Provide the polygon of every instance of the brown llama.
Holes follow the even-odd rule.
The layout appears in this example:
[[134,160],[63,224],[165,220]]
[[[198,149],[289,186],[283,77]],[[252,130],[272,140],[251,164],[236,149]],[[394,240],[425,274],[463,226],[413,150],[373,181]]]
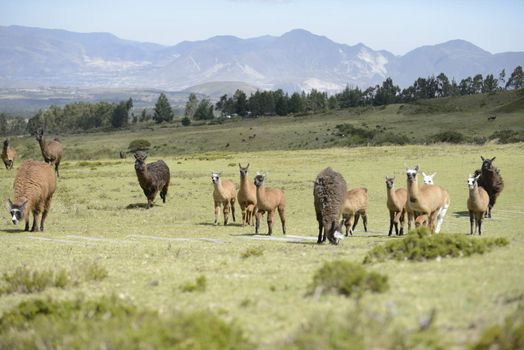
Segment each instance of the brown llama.
[[496,157],[490,159],[486,159],[481,156],[483,162],[480,170],[475,170],[475,176],[480,174],[480,178],[478,180],[478,185],[482,187],[488,193],[489,197],[489,204],[488,209],[485,214],[487,218],[491,218],[492,216],[491,212],[496,202],[498,197],[504,188],[504,182],[501,175],[499,170],[492,164]]
[[47,142],[44,137],[44,129],[38,129],[35,136],[40,146],[42,154],[44,161],[50,164],[54,165],[58,178],[59,176],[59,166],[64,153],[64,147],[62,143],[56,137],[54,140]]
[[480,174],[476,176],[470,175],[467,180],[469,192],[467,203],[467,207],[469,212],[470,220],[470,234],[472,235],[478,232],[480,236],[482,232],[481,229],[483,217],[488,209],[490,199],[488,194],[483,188],[478,185]]
[[[405,217],[407,210],[407,202],[408,194],[406,189],[402,188],[394,190],[394,177],[390,177],[386,176],[386,180],[387,198],[386,204],[389,212],[390,220],[390,224],[389,229],[388,236],[392,236],[393,226],[395,229],[395,235],[404,235],[404,229]],[[399,222],[400,224],[400,231],[399,228]]]
[[213,195],[214,205],[214,211],[215,217],[214,224],[217,225],[218,223],[218,215],[220,210],[221,204],[223,207],[224,225],[227,225],[229,216],[229,211],[231,210],[233,221],[236,221],[235,216],[235,203],[237,194],[236,187],[233,181],[229,180],[221,180],[221,172],[212,172],[211,176],[214,187]]
[[166,163],[162,160],[147,164],[145,162],[147,156],[143,151],[139,151],[134,154],[135,160],[135,171],[140,185],[147,199],[147,209],[151,208],[158,192],[164,203],[166,202],[166,197],[170,182],[170,171]]
[[4,142],[1,156],[5,166],[7,170],[9,170],[13,168],[14,163],[16,156],[16,151],[12,146],[11,148],[10,143],[8,139],[7,138]]
[[285,217],[285,207],[286,201],[284,193],[280,188],[269,188],[264,186],[264,182],[266,178],[265,174],[257,173],[254,179],[254,183],[256,187],[257,201],[257,208],[255,229],[255,233],[258,235],[261,217],[266,211],[267,213],[268,235],[272,235],[273,222],[274,218],[275,210],[278,210],[282,226],[282,230],[284,235],[286,234]]
[[[12,221],[15,225],[23,219],[25,222],[25,231],[29,231],[30,214],[32,213],[34,217],[31,231],[44,231],[44,224],[49,211],[53,195],[56,189],[56,176],[55,172],[51,166],[43,162],[29,160],[22,163],[16,174],[13,187],[14,191],[14,197],[13,202],[8,198],[8,208],[12,217]],[[41,219],[38,223],[41,213]]]
[[441,225],[450,203],[448,192],[438,185],[427,185],[425,184],[419,187],[417,177],[419,167],[418,165],[413,169],[406,169],[407,179],[407,185],[408,195],[407,206],[408,210],[417,213],[416,224],[420,225],[426,222],[432,233],[436,233],[440,232]]
[[248,163],[246,167],[242,167],[239,162],[240,178],[240,187],[237,195],[237,199],[241,209],[242,213],[242,223],[243,227],[245,224],[252,225],[254,224],[256,209],[257,200],[256,191],[256,187],[249,179],[247,175],[249,166]]
[[346,236],[352,235],[358,222],[360,217],[362,217],[364,227],[364,231],[367,232],[367,220],[368,198],[368,190],[365,188],[355,188],[347,191],[345,201],[341,211],[342,216],[342,220],[340,226],[345,225],[346,229]]

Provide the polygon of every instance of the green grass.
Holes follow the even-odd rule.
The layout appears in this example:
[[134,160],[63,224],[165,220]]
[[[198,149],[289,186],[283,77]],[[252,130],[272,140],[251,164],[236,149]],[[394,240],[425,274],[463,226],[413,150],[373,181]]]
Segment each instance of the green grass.
[[[177,314],[209,313],[226,322],[233,321],[258,349],[281,348],[316,319],[341,320],[354,311],[355,301],[335,293],[313,299],[307,292],[317,270],[333,260],[362,261],[371,249],[386,242],[401,241],[396,237],[387,237],[389,218],[386,206],[385,176],[396,176],[396,187],[405,187],[404,167],[420,164],[422,171],[439,173],[434,180],[450,192],[451,204],[442,228],[443,233],[462,236],[469,232],[466,177],[481,164],[480,157],[497,157],[495,163],[501,170],[506,186],[493,211],[493,219],[484,220],[483,237],[503,237],[510,244],[485,254],[458,259],[431,260],[418,263],[391,260],[366,266],[367,271],[387,275],[389,290],[385,293],[365,293],[359,301],[359,307],[368,315],[386,315],[393,330],[416,330],[420,320],[433,310],[438,313],[433,327],[447,348],[463,348],[479,338],[484,328],[501,323],[524,302],[524,276],[522,272],[524,249],[524,185],[524,144],[434,145],[328,148],[324,142],[337,125],[354,120],[371,128],[384,121],[391,132],[411,129],[414,136],[421,138],[447,129],[449,125],[463,133],[489,136],[496,129],[523,129],[524,112],[498,115],[494,125],[483,123],[489,110],[440,114],[412,115],[397,113],[399,106],[390,106],[384,109],[359,114],[346,111],[316,117],[264,118],[213,126],[160,129],[62,137],[67,150],[44,233],[24,232],[12,224],[6,209],[0,224],[0,274],[13,274],[20,265],[39,271],[70,269],[94,260],[107,271],[107,277],[96,282],[75,284],[64,288],[49,288],[31,294],[11,293],[0,297],[0,318],[21,302],[49,298],[58,302],[84,295],[84,300],[96,300],[113,295],[129,300],[141,310],[150,310],[168,318]],[[254,235],[254,227],[240,225],[240,210],[237,205],[237,223],[214,226],[211,171],[223,171],[223,178],[239,182],[239,169],[228,164],[250,163],[250,177],[258,171],[269,171],[268,185],[285,189],[287,237],[282,237],[279,218],[275,217],[273,239]],[[318,229],[313,206],[312,183],[319,171],[329,165],[343,174],[350,188],[367,187],[369,197],[369,232],[364,233],[359,224],[354,235],[336,246],[316,244]],[[164,159],[171,171],[171,184],[165,205],[158,197],[152,210],[145,210],[146,200],[136,178],[132,157],[118,160],[118,150],[125,150],[133,139],[146,139],[153,143],[149,161]],[[5,199],[11,197],[15,171],[1,170],[0,175],[0,196]],[[36,141],[15,139],[21,159],[41,158],[38,147],[25,147],[24,143],[36,145]],[[195,283],[200,276],[205,276],[205,290],[201,292],[182,292],[181,285]],[[425,127],[407,125],[413,120],[426,120]],[[243,258],[243,252],[263,251],[262,255]],[[268,232],[265,216],[261,223],[261,233]],[[27,330],[16,330],[10,335],[16,339]],[[374,333],[361,333],[365,342]],[[498,102],[489,102],[488,107],[496,108]],[[45,331],[31,323],[36,332]],[[315,331],[319,338],[327,337]]]

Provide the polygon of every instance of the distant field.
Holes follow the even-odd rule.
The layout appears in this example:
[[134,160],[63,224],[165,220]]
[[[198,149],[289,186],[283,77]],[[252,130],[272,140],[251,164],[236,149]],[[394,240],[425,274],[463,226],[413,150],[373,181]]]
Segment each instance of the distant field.
[[[161,125],[140,125],[127,130],[108,133],[91,133],[84,135],[59,135],[66,145],[66,159],[87,160],[110,158],[117,158],[120,151],[125,150],[133,139],[146,139],[152,143],[151,155],[183,155],[209,153],[228,154],[232,152],[254,152],[270,150],[294,150],[342,147],[354,144],[354,137],[341,133],[335,126],[342,124],[348,124],[364,132],[375,132],[379,138],[386,137],[394,141],[401,138],[406,138],[408,143],[430,143],[432,136],[440,132],[453,131],[460,132],[470,142],[483,142],[496,131],[511,129],[518,132],[524,132],[524,90],[490,95],[478,95],[421,101],[417,103],[382,107],[356,108],[340,110],[319,114],[290,117],[267,117],[239,120],[227,120],[220,124],[183,127],[179,124]],[[13,145],[27,158],[40,156],[38,146],[32,137],[13,139]],[[491,116],[496,116],[495,121],[487,120]]]
[[[285,118],[266,118],[218,125],[63,137],[66,147],[66,158],[45,233],[27,233],[16,230],[5,211],[0,222],[0,274],[12,272],[22,264],[32,269],[70,269],[95,261],[107,269],[109,277],[99,282],[82,283],[63,289],[51,288],[39,293],[0,296],[0,315],[21,301],[41,297],[51,297],[62,301],[83,293],[87,298],[115,294],[141,307],[157,310],[166,315],[173,311],[205,310],[225,320],[233,320],[260,349],[278,349],[305,325],[329,315],[343,319],[355,311],[355,301],[347,297],[331,295],[315,298],[306,294],[313,275],[323,262],[339,259],[361,262],[367,251],[378,244],[396,239],[387,237],[388,220],[384,179],[387,174],[396,176],[398,186],[405,186],[404,166],[419,164],[424,172],[438,172],[435,182],[450,190],[451,204],[442,232],[463,235],[469,230],[466,214],[466,176],[480,166],[480,156],[497,157],[495,163],[501,170],[506,186],[493,212],[494,219],[485,221],[484,237],[506,237],[511,244],[483,255],[418,263],[393,261],[371,265],[368,269],[386,274],[391,282],[387,293],[364,295],[358,308],[381,315],[388,312],[391,324],[399,329],[412,330],[435,308],[438,337],[452,348],[463,348],[487,326],[500,322],[520,305],[524,297],[523,255],[524,199],[524,144],[397,146],[294,150],[298,148],[322,148],[331,137],[329,129],[342,122],[366,123],[371,127],[381,124],[394,131],[407,131],[417,139],[451,126],[468,134],[477,133],[488,136],[493,128],[524,128],[523,115],[519,112],[500,113],[493,125],[485,120],[490,111],[431,113],[423,116],[398,113],[399,105],[360,114],[344,111],[313,117]],[[239,226],[240,211],[237,206],[237,222],[229,226],[213,226],[212,187],[209,174],[213,170],[223,171],[223,176],[238,181],[238,162],[251,164],[250,175],[259,170],[269,171],[268,185],[284,188],[286,193],[288,236],[282,237],[279,220],[274,225],[274,241],[262,235],[254,236],[254,228]],[[355,235],[337,246],[316,244],[317,225],[313,209],[312,182],[319,170],[329,165],[342,173],[351,187],[366,186],[369,190],[369,233],[363,233],[360,224]],[[166,205],[157,199],[154,209],[144,210],[145,198],[137,183],[132,158],[117,160],[115,154],[135,138],[146,138],[155,145],[149,160],[164,159],[172,171],[172,183]],[[0,192],[3,199],[12,196],[11,188],[15,172],[0,170]],[[23,154],[39,157],[34,139],[13,141]],[[208,285],[203,292],[184,292],[182,287],[204,275]],[[260,256],[241,257],[249,248],[261,252]],[[267,232],[267,224],[262,222],[262,233]]]

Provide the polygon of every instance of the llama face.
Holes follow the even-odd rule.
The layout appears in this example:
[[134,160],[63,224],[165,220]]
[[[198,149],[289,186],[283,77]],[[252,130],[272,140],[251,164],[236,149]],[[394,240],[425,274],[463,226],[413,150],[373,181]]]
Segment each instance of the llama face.
[[254,179],[254,182],[255,186],[259,187],[262,186],[265,179],[265,175],[261,174],[257,174]]
[[219,183],[221,174],[220,172],[212,172],[211,177],[213,185],[214,184],[215,184]]
[[481,165],[482,170],[492,170],[493,166],[492,163],[495,159],[497,157],[494,157],[490,159],[485,159],[485,158],[481,156],[482,162],[483,160],[482,167]]
[[42,141],[43,137],[43,130],[39,129],[41,130],[37,130],[36,135],[35,133],[35,137],[38,142]]
[[246,167],[242,167],[239,162],[240,175],[241,177],[245,177],[247,174],[249,166],[249,162],[248,165]]
[[414,182],[416,181],[416,177],[419,169],[418,165],[413,169],[406,169],[406,173],[408,181],[410,182]]
[[9,145],[9,140],[6,139],[4,142],[4,148],[7,148]]
[[436,174],[437,173],[434,173],[431,175],[426,174],[423,172],[422,171],[424,184],[430,185],[434,185],[433,178]]
[[141,172],[145,170],[146,168],[145,159],[146,161],[147,155],[143,152],[139,152],[141,151],[134,153],[135,161],[135,170]]
[[24,210],[25,208],[25,204],[28,202],[25,202],[21,205],[16,205],[11,202],[11,200],[8,200],[7,204],[10,214],[12,218],[12,222],[16,225],[22,219]]
[[480,175],[479,176],[475,176],[469,175],[468,179],[467,180],[468,188],[471,189],[475,189],[477,186],[477,182]]
[[388,189],[392,189],[394,186],[394,177],[387,177],[386,175],[386,180],[385,182]]

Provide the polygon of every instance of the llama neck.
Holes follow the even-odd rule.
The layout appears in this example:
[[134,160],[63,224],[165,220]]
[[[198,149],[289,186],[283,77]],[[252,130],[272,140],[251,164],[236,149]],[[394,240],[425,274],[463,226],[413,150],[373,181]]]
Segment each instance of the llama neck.
[[416,180],[416,177],[414,181],[407,181],[407,185],[409,196],[412,198],[417,199],[419,194],[419,188],[417,178]]
[[249,183],[249,179],[248,179],[247,175],[245,176],[240,176],[240,186],[243,187],[247,187]]
[[40,146],[41,150],[44,151],[46,147],[45,139],[43,138],[38,141]]
[[469,197],[473,203],[479,203],[480,201],[479,189],[478,186],[476,186],[472,189],[469,189]]

